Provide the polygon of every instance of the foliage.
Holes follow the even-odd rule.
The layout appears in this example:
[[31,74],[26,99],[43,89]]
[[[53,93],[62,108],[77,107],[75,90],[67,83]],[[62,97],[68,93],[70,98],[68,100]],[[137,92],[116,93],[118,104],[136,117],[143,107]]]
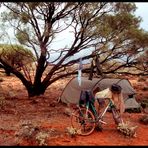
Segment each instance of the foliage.
[[43,146],[47,145],[46,140],[48,138],[48,134],[45,132],[39,132],[36,136],[36,140],[38,141],[39,145],[40,146],[42,146],[45,145]]
[[0,78],[0,82],[3,82],[4,81],[3,78]]
[[76,129],[72,127],[67,127],[67,132],[71,137],[75,137],[77,134],[81,134],[79,133],[81,132]]
[[145,99],[141,100],[140,105],[141,103],[142,108],[147,108],[148,106],[148,99]]
[[1,44],[0,47],[0,54],[2,59],[10,64],[10,65],[15,67],[15,65],[17,69],[17,66],[24,65],[28,64],[27,63],[35,61],[35,59],[32,52],[28,49],[23,47],[24,46],[17,45],[13,45]]
[[148,125],[148,115],[143,115],[143,116],[139,118],[139,121],[142,123],[146,125]]
[[139,77],[138,80],[138,82],[142,82],[146,81],[146,78],[144,77]]
[[128,122],[124,123],[119,123],[117,127],[117,130],[124,134],[125,136],[130,137],[136,137],[136,132],[137,126],[130,126]]
[[[77,67],[69,71],[70,68],[79,61],[80,56],[76,56],[81,53],[87,53],[89,49],[89,54],[82,54],[82,60],[91,60],[97,57],[101,74],[110,74],[125,73],[123,71],[125,67],[138,69],[138,74],[146,75],[148,71],[146,67],[147,64],[145,54],[148,44],[148,33],[142,29],[139,28],[141,20],[141,18],[135,16],[136,7],[134,3],[98,2],[93,3],[87,2],[36,2],[29,2],[9,3],[7,2],[2,5],[9,10],[2,13],[2,23],[9,23],[14,30],[18,42],[33,49],[37,60],[36,70],[33,81],[11,67],[8,68],[18,77],[26,87],[29,96],[32,96],[44,94],[46,88],[59,79],[72,75],[77,75]],[[65,46],[63,47],[52,49],[52,45],[56,42],[57,37],[62,36],[62,32],[64,34],[64,38],[71,39],[70,45],[65,39]],[[83,73],[90,73],[90,68],[83,68]],[[8,65],[2,61],[4,68],[8,67]],[[95,67],[98,65],[94,65],[93,73],[96,73]],[[48,71],[49,64],[53,66]],[[70,32],[71,37],[65,33]],[[128,73],[134,74],[131,70]],[[54,59],[53,56],[57,55]]]
[[145,86],[145,88],[144,86],[142,90],[144,91],[148,91],[148,86]]
[[141,113],[141,108],[140,107],[138,108],[134,108],[126,109],[125,112],[132,113]]
[[0,96],[0,109],[1,109],[5,106],[6,102],[5,97],[4,96]]
[[[35,62],[35,58],[32,52],[28,49],[23,47],[24,46],[19,45],[15,45],[1,44],[0,47],[0,58],[10,66],[19,71],[29,64],[32,64],[30,63]],[[9,69],[5,68],[6,74],[8,74],[9,76],[10,71]]]

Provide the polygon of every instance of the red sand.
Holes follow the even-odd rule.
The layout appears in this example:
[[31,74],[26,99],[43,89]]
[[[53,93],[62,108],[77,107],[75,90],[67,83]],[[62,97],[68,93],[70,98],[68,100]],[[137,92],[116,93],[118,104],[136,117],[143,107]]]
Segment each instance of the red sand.
[[[56,102],[62,90],[66,84],[68,80],[62,80],[57,82],[47,89],[44,96],[34,98],[33,100],[27,98],[27,93],[25,88],[19,80],[13,76],[8,77],[0,76],[5,81],[0,82],[3,88],[6,95],[11,91],[15,97],[6,97],[6,103],[3,109],[0,110],[0,145],[6,145],[10,146],[15,145],[19,145],[23,146],[24,145],[28,146],[35,145],[39,145],[38,141],[33,137],[33,133],[29,138],[24,137],[26,131],[22,131],[25,133],[21,133],[22,129],[22,124],[26,122],[32,123],[33,127],[37,127],[40,131],[48,133],[48,136],[45,142],[48,146],[55,145],[53,146],[68,145],[95,145],[99,146],[106,145],[124,145],[128,146],[133,145],[148,145],[148,130],[147,125],[141,124],[138,119],[146,113],[124,113],[124,121],[128,121],[133,124],[138,126],[137,131],[137,137],[133,138],[128,138],[118,132],[114,123],[111,113],[107,113],[106,116],[107,125],[103,125],[103,132],[95,131],[89,136],[80,136],[76,135],[76,137],[70,137],[66,132],[66,128],[71,126],[70,121],[70,117],[65,114],[64,115],[64,111],[66,106],[60,103]],[[148,92],[140,90],[140,85],[146,85],[147,81],[142,81],[146,84],[141,84],[142,82],[138,82],[137,79],[132,78],[131,81],[135,87],[138,93],[137,95],[140,99],[147,96]]]

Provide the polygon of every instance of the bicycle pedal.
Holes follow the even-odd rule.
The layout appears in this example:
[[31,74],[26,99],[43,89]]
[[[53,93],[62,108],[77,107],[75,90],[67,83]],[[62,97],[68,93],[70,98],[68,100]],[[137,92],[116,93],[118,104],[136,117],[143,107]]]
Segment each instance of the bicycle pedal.
[[98,121],[102,123],[104,124],[108,124],[102,120]]

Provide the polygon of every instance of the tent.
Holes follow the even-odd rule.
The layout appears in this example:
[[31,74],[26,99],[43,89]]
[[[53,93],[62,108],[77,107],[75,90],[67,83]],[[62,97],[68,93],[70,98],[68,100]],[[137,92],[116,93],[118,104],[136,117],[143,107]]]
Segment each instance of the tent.
[[86,77],[81,77],[81,85],[80,87],[77,78],[78,77],[73,77],[68,83],[64,89],[60,97],[60,101],[67,104],[78,104],[80,96],[80,92],[83,90],[92,90],[92,92],[96,90],[96,89],[100,91],[105,89],[109,87],[114,83],[115,83],[121,86],[123,95],[123,97],[125,105],[125,109],[139,108],[140,106],[137,101],[136,102],[135,95],[136,93],[128,79],[124,79],[110,78],[93,78],[92,80],[88,80],[88,78]]

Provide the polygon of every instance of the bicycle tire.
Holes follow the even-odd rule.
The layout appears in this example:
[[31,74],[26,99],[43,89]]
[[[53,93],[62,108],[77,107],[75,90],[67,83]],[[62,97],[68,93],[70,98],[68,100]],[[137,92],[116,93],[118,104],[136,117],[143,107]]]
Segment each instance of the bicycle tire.
[[78,134],[80,135],[87,136],[85,135],[90,135],[94,130],[96,126],[95,119],[94,115],[93,114],[90,110],[88,110],[85,108],[81,108],[76,110],[72,113],[71,118],[71,123],[72,127],[76,129],[78,132],[79,130]]

